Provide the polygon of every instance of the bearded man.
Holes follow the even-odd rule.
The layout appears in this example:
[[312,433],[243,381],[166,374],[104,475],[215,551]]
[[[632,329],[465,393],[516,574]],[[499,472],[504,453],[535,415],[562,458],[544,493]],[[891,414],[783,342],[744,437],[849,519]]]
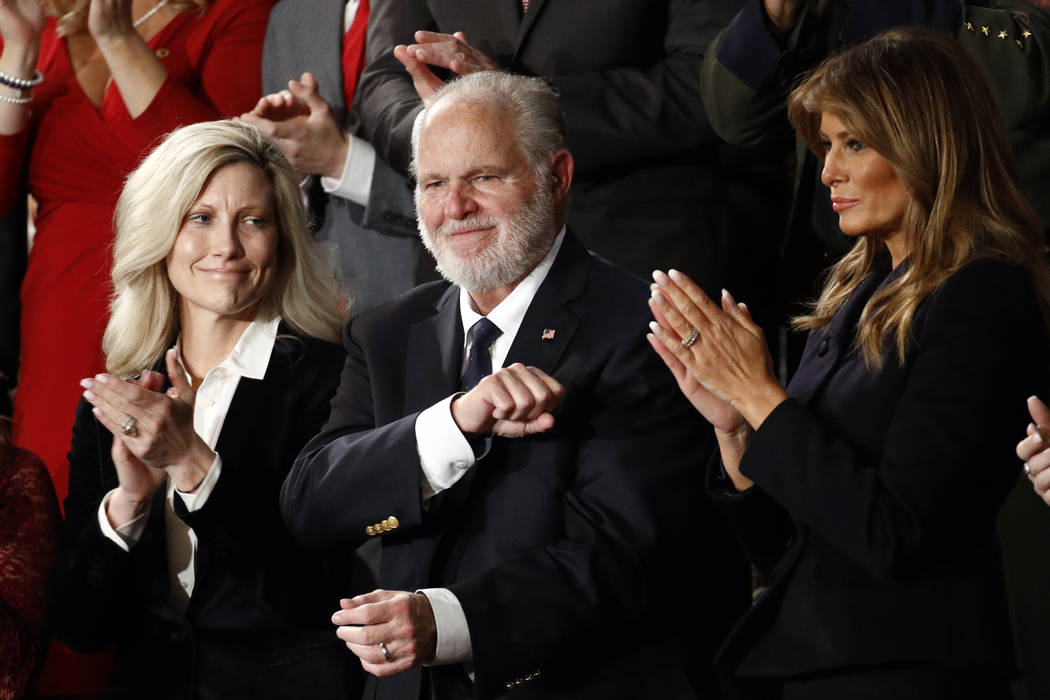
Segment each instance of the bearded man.
[[711,448],[710,429],[686,404],[644,339],[649,319],[646,285],[591,255],[564,226],[566,198],[575,168],[556,95],[543,80],[481,71],[446,85],[422,114],[412,139],[419,230],[447,282],[430,283],[351,321],[344,334],[348,357],[328,424],[304,449],[282,489],[282,507],[291,531],[310,546],[351,548],[374,536],[382,543],[381,589],[343,602],[332,618],[338,634],[372,676],[367,698],[695,698],[686,676],[688,627],[681,616],[689,596],[668,596],[662,589],[683,579],[677,561],[693,559],[690,521],[699,507],[694,480]]

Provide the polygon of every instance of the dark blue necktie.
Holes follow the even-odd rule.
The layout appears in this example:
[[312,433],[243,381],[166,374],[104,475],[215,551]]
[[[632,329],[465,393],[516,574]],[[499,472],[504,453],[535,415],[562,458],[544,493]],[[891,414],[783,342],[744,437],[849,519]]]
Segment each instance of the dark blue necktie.
[[503,332],[486,317],[482,317],[471,328],[472,341],[468,355],[462,385],[463,391],[469,391],[473,388],[486,376],[493,372],[490,347]]

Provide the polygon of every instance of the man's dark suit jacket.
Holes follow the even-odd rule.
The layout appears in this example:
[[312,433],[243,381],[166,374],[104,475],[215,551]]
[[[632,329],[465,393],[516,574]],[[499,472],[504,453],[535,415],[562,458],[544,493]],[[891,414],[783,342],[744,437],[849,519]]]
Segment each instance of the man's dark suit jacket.
[[[461,603],[469,625],[477,698],[596,698],[694,697],[684,678],[683,609],[693,592],[677,571],[687,537],[698,464],[711,451],[710,427],[684,402],[669,373],[645,342],[648,291],[642,283],[589,254],[570,233],[527,311],[506,360],[539,367],[565,386],[552,431],[520,440],[495,437],[469,475],[425,507],[421,500],[421,474],[414,427],[418,412],[457,392],[464,347],[457,288],[441,282],[419,287],[398,300],[351,321],[346,330],[347,361],[327,426],[301,453],[282,491],[282,509],[293,533],[307,544],[355,546],[374,532],[373,524],[397,521],[396,527],[378,531],[383,547],[380,586],[408,591],[435,586],[449,587]],[[378,681],[375,697],[401,700],[420,697],[421,668]],[[453,666],[429,669],[431,684],[441,687],[443,673],[463,673]]]
[[674,267],[687,273],[716,295],[725,281],[731,245],[747,233],[754,217],[768,205],[773,193],[745,206],[737,200],[749,195],[739,181],[755,177],[746,158],[726,157],[707,122],[700,94],[700,70],[706,47],[740,7],[741,0],[532,0],[523,16],[519,0],[373,0],[367,45],[369,62],[361,78],[356,99],[366,137],[395,169],[405,170],[409,162],[411,125],[422,105],[407,73],[391,53],[395,44],[413,44],[413,32],[421,29],[449,33],[463,30],[468,42],[506,71],[549,79],[558,92],[567,120],[568,146],[577,161],[568,222],[587,247],[634,274],[647,278],[653,269]]
[[901,366],[891,345],[882,369],[869,369],[852,347],[860,312],[879,284],[903,273],[905,262],[887,277],[888,261],[864,282],[824,331],[811,332],[801,365],[787,391],[793,397],[777,407],[755,433],[740,468],[757,485],[737,496],[723,479],[717,460],[709,472],[709,486],[731,515],[751,560],[771,577],[771,583],[723,647],[720,660],[741,675],[771,677],[877,668],[889,665],[1012,670],[1012,659],[995,522],[996,512],[1020,473],[1013,448],[1028,421],[1024,398],[1047,387],[1048,353],[1044,323],[1024,270],[988,258],[965,265],[917,308],[909,353]]
[[346,699],[360,688],[359,669],[331,630],[330,615],[337,608],[344,574],[334,561],[294,545],[283,524],[278,507],[278,491],[296,454],[323,422],[344,354],[336,344],[288,335],[283,325],[263,380],[240,379],[215,449],[223,459],[222,473],[205,506],[183,516],[198,536],[194,589],[185,614],[178,612],[170,600],[164,517],[165,488],[157,491],[143,536],[128,554],[101,533],[96,514],[104,494],[118,485],[110,453],[112,435],[95,420],[86,401],[79,405],[70,457],[70,489],[60,550],[49,593],[49,622],[62,641],[77,650],[96,650],[115,643],[116,659],[110,692],[111,698],[237,698]]

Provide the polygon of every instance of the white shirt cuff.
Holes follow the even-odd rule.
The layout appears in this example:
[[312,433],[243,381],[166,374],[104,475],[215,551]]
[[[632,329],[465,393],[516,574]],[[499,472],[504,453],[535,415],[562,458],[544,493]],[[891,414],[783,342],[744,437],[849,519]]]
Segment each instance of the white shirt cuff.
[[211,467],[196,489],[194,493],[187,493],[174,489],[182,499],[187,511],[193,512],[202,508],[206,503],[218,480],[222,467],[222,462],[220,454],[216,453]]
[[474,451],[452,417],[450,404],[460,394],[454,394],[420,413],[415,424],[415,433],[423,478],[421,487],[424,504],[437,494],[453,486],[475,463]]
[[469,628],[462,607],[456,596],[447,588],[429,588],[416,591],[428,597],[434,615],[436,635],[435,659],[427,665],[432,666],[472,661],[472,651]]
[[98,510],[98,519],[101,531],[108,538],[127,552],[138,542],[144,532],[151,506],[147,505],[144,511],[130,521],[116,528],[111,525],[107,513],[108,505],[116,488],[105,495]]
[[370,143],[352,134],[347,134],[348,140],[347,156],[341,176],[338,180],[325,176],[320,179],[322,187],[325,192],[367,207],[371,188],[376,156],[374,149]]

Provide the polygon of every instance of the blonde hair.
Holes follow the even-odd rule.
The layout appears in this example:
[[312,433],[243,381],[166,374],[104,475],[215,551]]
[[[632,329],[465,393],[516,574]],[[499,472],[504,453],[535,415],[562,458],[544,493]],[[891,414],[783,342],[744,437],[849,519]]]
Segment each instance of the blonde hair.
[[[887,159],[911,195],[903,217],[903,230],[910,248],[907,271],[873,295],[861,314],[857,344],[869,367],[882,366],[885,341],[893,337],[899,362],[904,361],[914,314],[920,303],[958,269],[977,258],[988,257],[1007,261],[1027,269],[1045,316],[1050,305],[1050,275],[1045,264],[1043,235],[1038,219],[1016,184],[1016,168],[1003,122],[980,67],[957,41],[927,29],[891,30],[826,60],[794,90],[788,101],[788,119],[818,157],[824,158],[820,124],[822,112],[834,113],[863,142]],[[798,329],[824,328],[871,270],[874,260],[885,253],[881,242],[862,235],[844,258],[831,268],[823,290],[811,313],[793,320]]]
[[111,315],[102,340],[109,372],[128,377],[156,363],[178,335],[178,296],[168,278],[165,260],[174,243],[186,215],[214,171],[231,163],[249,163],[258,167],[270,184],[278,233],[277,270],[260,310],[260,315],[281,314],[285,323],[301,334],[336,341],[346,317],[335,276],[326,258],[309,233],[296,174],[277,145],[250,126],[229,120],[188,125],[169,134],[128,178],[116,206],[112,277],[114,295],[110,307]]
[[[57,17],[57,36],[64,37],[82,33],[87,30],[89,8],[91,0],[46,0],[42,3],[48,15]],[[203,14],[209,4],[209,0],[169,0],[169,7],[181,9],[196,8],[199,14]]]

